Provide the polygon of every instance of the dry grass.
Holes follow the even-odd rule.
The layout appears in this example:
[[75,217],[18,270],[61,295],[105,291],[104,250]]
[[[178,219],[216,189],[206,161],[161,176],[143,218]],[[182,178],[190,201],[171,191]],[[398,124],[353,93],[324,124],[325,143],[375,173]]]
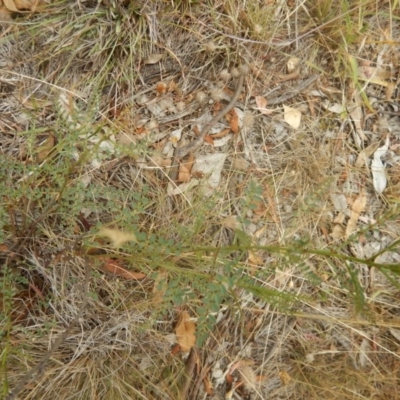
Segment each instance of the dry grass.
[[[0,146],[2,153],[0,227],[1,273],[1,347],[2,399],[17,388],[22,399],[398,399],[399,370],[399,203],[398,52],[394,38],[399,37],[398,5],[394,2],[298,1],[137,2],[125,1],[61,1],[41,5],[33,12],[16,13],[1,25],[0,40]],[[196,103],[196,93],[223,89],[222,95],[230,97],[236,81],[225,72],[246,63],[250,69],[238,106],[245,114],[240,134],[221,148],[200,148],[195,154],[225,153],[226,157],[218,186],[204,197],[205,176],[193,174],[200,184],[181,195],[167,196],[170,135],[180,127],[187,133],[198,118],[213,111],[211,103]],[[269,115],[255,109],[255,95],[271,99],[294,90],[297,84],[315,73],[319,81],[283,103],[302,112],[301,127],[293,129],[283,121],[282,103],[272,107]],[[362,151],[369,157],[390,133],[391,145],[387,159],[388,187],[382,196],[374,193],[369,162],[359,161]],[[175,329],[183,309],[196,319],[197,349],[186,358],[176,348]],[[105,227],[135,234],[136,240],[116,246],[98,233]],[[352,236],[345,235],[354,203],[365,190],[367,201]],[[364,75],[379,65],[384,71],[378,83],[365,82]],[[146,278],[133,279],[111,271],[110,262]],[[360,126],[349,116],[357,100],[363,114]],[[193,110],[179,119],[170,118],[180,103]],[[299,65],[292,75],[287,71],[288,60],[298,58]],[[40,368],[21,385],[34,366]],[[348,107],[335,113],[331,105]]]

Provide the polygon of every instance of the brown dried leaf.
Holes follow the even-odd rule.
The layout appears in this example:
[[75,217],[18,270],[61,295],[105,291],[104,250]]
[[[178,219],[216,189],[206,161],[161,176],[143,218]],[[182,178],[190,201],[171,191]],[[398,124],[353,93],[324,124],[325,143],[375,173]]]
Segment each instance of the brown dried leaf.
[[195,332],[196,328],[195,322],[191,320],[189,313],[185,311],[183,311],[179,322],[175,330],[178,342],[183,352],[189,352],[195,344],[196,340]]
[[4,6],[10,11],[15,12],[19,12],[19,10],[16,6],[14,1],[12,0],[3,0]]
[[175,344],[174,346],[173,344],[171,351],[171,355],[174,356],[178,354],[179,352],[180,354],[181,348],[179,344]]
[[15,12],[19,12],[24,10],[33,11],[35,10],[39,3],[39,0],[3,0],[3,3],[6,8],[11,11]]
[[365,189],[362,189],[359,195],[355,200],[353,204],[352,209],[351,215],[346,228],[345,236],[346,240],[350,235],[356,231],[357,223],[360,215],[364,210],[366,206],[367,202],[367,198]]
[[10,11],[5,7],[4,6],[0,6],[0,22],[12,21],[12,16]]
[[212,145],[214,145],[214,135],[212,136],[207,134],[207,135],[204,136],[204,141],[209,144]]
[[129,280],[140,280],[145,278],[147,274],[130,271],[120,266],[117,261],[107,258],[104,260],[106,261],[102,266],[103,269],[115,275],[117,275]]
[[181,163],[180,165],[178,177],[178,182],[182,183],[189,182],[191,177],[191,171],[195,160],[193,154],[190,154],[190,155],[187,161]]
[[232,132],[236,135],[239,133],[239,118],[237,113],[233,108],[230,113],[231,118],[230,119],[230,128]]

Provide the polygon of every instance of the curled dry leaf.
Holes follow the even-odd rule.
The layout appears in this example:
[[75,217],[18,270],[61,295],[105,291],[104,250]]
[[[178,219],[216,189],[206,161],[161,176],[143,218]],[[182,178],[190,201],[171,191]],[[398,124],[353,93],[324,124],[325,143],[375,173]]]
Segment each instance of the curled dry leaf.
[[101,228],[97,235],[101,237],[105,237],[109,239],[111,242],[113,247],[118,248],[119,248],[124,244],[131,241],[137,242],[136,236],[132,233],[126,232],[121,231],[117,229],[108,228],[102,227],[104,228]]
[[178,182],[182,183],[189,182],[189,181],[191,177],[191,170],[193,166],[194,161],[194,157],[191,153],[188,160],[181,163],[180,165],[178,178]]
[[179,322],[175,330],[178,342],[183,352],[189,352],[195,344],[196,340],[195,332],[196,328],[195,322],[191,320],[189,313],[185,311],[183,311],[180,317]]
[[268,102],[267,101],[264,97],[260,96],[256,96],[255,99],[257,108],[256,109],[265,115],[271,115],[274,111],[266,108]]
[[215,139],[224,137],[229,134],[230,130],[231,129],[223,129],[223,130],[217,133],[211,135],[207,135],[205,136],[210,136],[213,140]]
[[163,54],[155,53],[150,55],[149,55],[147,59],[144,62],[144,64],[148,64],[149,65],[158,63],[162,58],[163,56]]
[[204,137],[204,141],[209,144],[212,145],[214,145],[214,140],[213,136],[209,135],[205,135]]
[[147,274],[130,271],[124,268],[119,265],[118,261],[110,259],[111,258],[106,258],[104,264],[100,267],[104,270],[111,273],[111,274],[119,276],[129,280],[140,280],[145,278]]
[[301,123],[301,119],[302,115],[300,111],[294,108],[287,106],[284,105],[284,118],[285,122],[293,128],[298,129]]

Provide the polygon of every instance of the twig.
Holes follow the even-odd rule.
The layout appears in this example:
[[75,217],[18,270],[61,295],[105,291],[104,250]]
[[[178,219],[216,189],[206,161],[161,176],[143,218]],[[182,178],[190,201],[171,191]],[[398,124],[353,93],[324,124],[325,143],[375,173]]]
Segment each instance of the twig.
[[198,357],[198,350],[194,347],[193,347],[190,352],[190,353],[186,362],[185,375],[185,379],[183,383],[182,387],[180,391],[181,397],[183,399],[187,399],[187,395],[189,390],[190,383],[192,382],[194,368],[196,364]]
[[296,87],[291,89],[282,95],[278,97],[270,99],[267,99],[267,106],[275,105],[278,104],[283,103],[299,94],[312,84],[314,82],[318,79],[319,75],[312,75],[312,76],[308,78],[302,82]]

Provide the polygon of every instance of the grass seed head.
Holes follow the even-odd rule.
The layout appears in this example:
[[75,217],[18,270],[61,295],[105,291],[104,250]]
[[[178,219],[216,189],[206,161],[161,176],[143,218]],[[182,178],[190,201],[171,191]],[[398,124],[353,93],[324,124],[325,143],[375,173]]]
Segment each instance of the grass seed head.
[[196,94],[196,99],[198,103],[202,104],[206,103],[208,98],[207,94],[203,91],[198,91]]
[[210,95],[211,99],[217,102],[218,102],[225,99],[226,97],[226,95],[223,89],[218,88],[211,90]]
[[212,41],[209,41],[204,44],[204,50],[208,53],[215,53],[217,49],[217,48],[216,44]]
[[232,77],[234,78],[238,78],[240,76],[240,72],[238,68],[235,67],[231,69],[231,73],[230,71]]
[[223,69],[220,73],[219,76],[222,80],[222,81],[226,82],[230,80],[231,79],[231,75],[228,71],[227,69]]

